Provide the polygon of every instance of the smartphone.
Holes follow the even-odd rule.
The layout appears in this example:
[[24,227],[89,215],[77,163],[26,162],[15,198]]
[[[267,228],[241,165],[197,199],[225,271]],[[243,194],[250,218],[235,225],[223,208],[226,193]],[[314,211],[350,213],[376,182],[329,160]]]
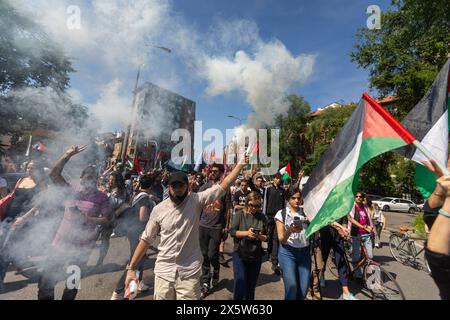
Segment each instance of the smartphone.
[[293,221],[294,226],[301,226],[302,224],[302,219],[300,217],[296,216],[294,218],[294,223]]
[[253,228],[253,233],[257,234],[258,236],[261,232],[261,230],[257,228]]

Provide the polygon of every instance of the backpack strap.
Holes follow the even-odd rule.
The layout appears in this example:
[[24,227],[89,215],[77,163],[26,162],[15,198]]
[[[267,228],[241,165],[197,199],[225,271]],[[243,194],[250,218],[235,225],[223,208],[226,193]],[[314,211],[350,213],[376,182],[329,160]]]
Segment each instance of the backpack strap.
[[131,207],[133,207],[141,200],[146,197],[150,197],[149,196],[146,192],[142,192],[140,193],[134,197],[132,202]]
[[285,224],[286,217],[287,211],[286,207],[285,209],[284,207],[281,211],[282,218],[283,220],[283,224]]

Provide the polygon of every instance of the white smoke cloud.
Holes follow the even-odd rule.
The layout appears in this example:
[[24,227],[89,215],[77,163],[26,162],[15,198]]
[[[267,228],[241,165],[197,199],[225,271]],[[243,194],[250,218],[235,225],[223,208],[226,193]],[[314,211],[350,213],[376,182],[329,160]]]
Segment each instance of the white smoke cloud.
[[132,96],[123,92],[123,83],[118,79],[114,79],[103,87],[101,90],[99,98],[94,104],[89,105],[95,117],[102,120],[101,125],[101,130],[104,131],[111,129],[110,126],[119,125],[121,121],[125,125],[129,124],[130,119]]
[[249,126],[258,128],[265,124],[271,124],[276,115],[285,113],[290,105],[283,101],[293,86],[305,82],[312,73],[315,60],[315,55],[305,55],[293,56],[281,42],[277,41],[266,43],[259,40],[259,44],[254,52],[250,53],[243,51],[238,51],[232,59],[224,57],[211,57],[206,59],[203,75],[208,80],[207,94],[214,96],[231,92],[237,90],[241,90],[245,93],[247,102],[252,106],[254,113],[249,116]]
[[[78,5],[72,0],[23,0],[10,2],[28,14],[32,13],[56,40],[64,45],[70,56],[76,58],[75,62],[80,76],[87,80],[92,91],[98,92],[98,101],[89,104],[93,113],[99,116],[103,128],[111,127],[117,117],[121,117],[131,102],[131,85],[135,71],[144,62],[152,67],[151,80],[172,91],[183,92],[190,81],[207,80],[205,92],[209,95],[216,96],[237,91],[243,92],[254,112],[249,117],[249,126],[256,127],[272,123],[274,117],[287,111],[288,106],[283,100],[292,88],[305,82],[313,72],[316,55],[300,54],[295,56],[278,40],[265,41],[260,36],[256,22],[241,19],[229,20],[219,19],[206,31],[196,30],[182,15],[178,14],[169,0],[138,0],[134,1],[114,0],[94,0],[90,2],[79,2],[81,13],[81,30],[71,30],[65,27],[69,16],[66,11],[69,5]],[[155,48],[155,44],[166,46],[173,50],[170,56]],[[174,59],[179,59],[180,64],[175,65]],[[185,66],[183,70],[176,70],[181,65]]]

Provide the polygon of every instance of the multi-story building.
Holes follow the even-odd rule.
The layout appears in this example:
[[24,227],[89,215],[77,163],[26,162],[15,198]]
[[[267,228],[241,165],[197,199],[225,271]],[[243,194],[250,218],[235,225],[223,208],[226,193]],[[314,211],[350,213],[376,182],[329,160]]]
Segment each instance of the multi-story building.
[[151,83],[146,82],[138,88],[136,94],[127,146],[126,155],[134,159],[136,152],[142,168],[150,169],[156,166],[160,161],[163,162],[169,158],[173,147],[177,142],[171,141],[171,136],[174,130],[181,128],[186,129],[190,132],[191,140],[191,152],[194,144],[195,102]]

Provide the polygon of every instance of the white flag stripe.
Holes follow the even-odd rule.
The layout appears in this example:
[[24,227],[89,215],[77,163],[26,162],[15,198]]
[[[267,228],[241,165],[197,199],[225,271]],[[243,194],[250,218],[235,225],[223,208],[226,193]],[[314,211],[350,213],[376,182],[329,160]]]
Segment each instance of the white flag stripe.
[[[447,166],[448,152],[448,110],[447,110],[424,137],[421,142],[426,149],[439,161],[441,165],[445,167]],[[428,161],[424,154],[417,149],[412,159],[417,162],[419,162],[422,160]]]
[[362,143],[362,132],[358,134],[357,142],[351,151],[334,170],[327,175],[315,188],[310,191],[304,201],[304,210],[310,221],[316,215],[325,202],[325,201],[330,193],[337,185],[355,174],[357,164]]

